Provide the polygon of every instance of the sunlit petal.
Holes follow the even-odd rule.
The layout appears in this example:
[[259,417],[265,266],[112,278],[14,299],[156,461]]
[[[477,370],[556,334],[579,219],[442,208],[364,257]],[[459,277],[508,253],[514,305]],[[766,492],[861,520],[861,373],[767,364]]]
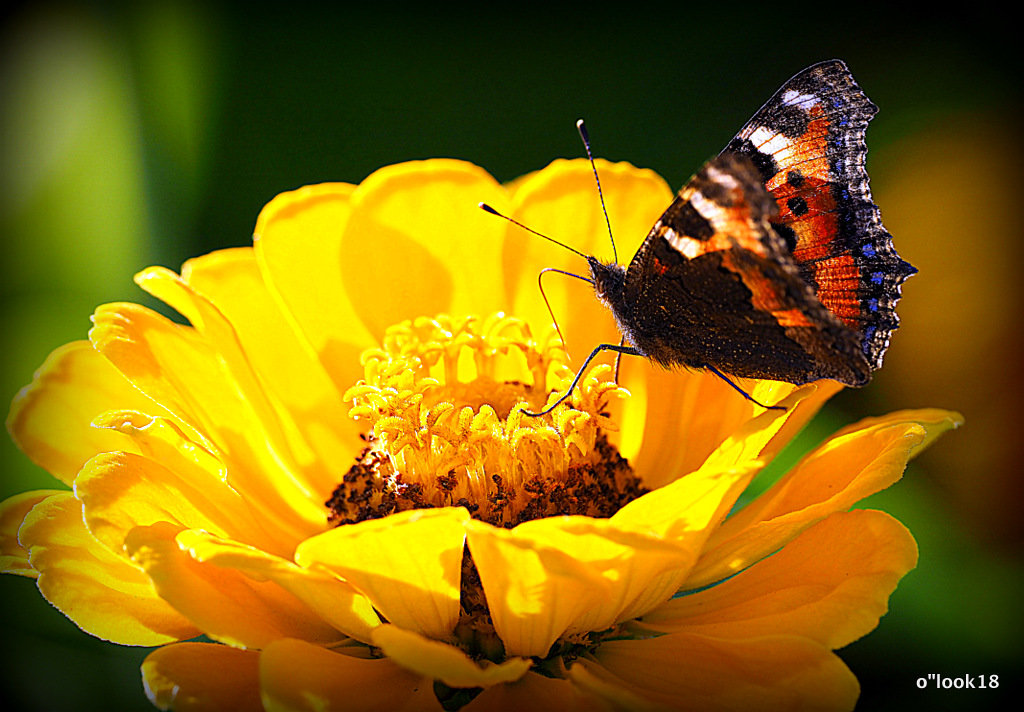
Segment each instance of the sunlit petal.
[[38,504],[27,515],[19,533],[22,544],[29,552],[29,561],[33,569],[39,572],[38,585],[43,596],[85,631],[100,638],[127,645],[158,645],[195,636],[200,632],[190,620],[176,611],[157,595],[148,577],[126,559],[111,552],[88,532],[83,520],[81,503],[68,493],[51,496]]
[[179,527],[164,523],[134,529],[126,539],[125,548],[132,561],[146,573],[157,593],[210,637],[237,647],[262,647],[281,637],[297,637],[321,643],[337,642],[345,637],[276,583],[243,570],[201,560],[201,553],[190,551],[177,541]]
[[131,304],[101,306],[94,316],[95,325],[89,335],[93,343],[139,389],[168,408],[188,437],[220,455],[231,465],[229,476],[234,486],[245,493],[267,518],[277,520],[279,526],[297,539],[318,530],[322,522],[322,512],[316,501],[320,494],[310,492],[293,467],[288,467],[273,443],[281,444],[278,423],[260,420],[265,407],[254,407],[229,373],[211,344],[192,328],[175,324],[150,310]]
[[29,564],[29,551],[20,543],[18,533],[24,519],[35,506],[52,495],[63,495],[67,493],[59,490],[35,490],[14,495],[0,502],[0,572],[14,574],[32,578],[38,578],[38,572]]
[[[474,522],[469,525],[468,544],[481,578],[496,629],[510,654],[544,656],[559,635],[609,628],[630,611],[638,598],[649,596],[655,582],[663,600],[670,595],[698,554],[670,541],[622,530],[609,521],[580,517],[565,517],[529,521],[509,531]],[[674,584],[661,575],[673,571],[680,573]]]
[[458,618],[462,553],[465,538],[464,523],[468,516],[460,509],[413,511],[333,529],[303,542],[296,551],[295,560],[302,566],[324,568],[337,574],[357,587],[390,622],[432,637],[442,638],[450,634]]
[[138,391],[99,353],[85,340],[70,343],[55,350],[36,373],[32,383],[24,388],[13,401],[6,425],[16,443],[31,459],[70,486],[81,466],[97,452],[133,448],[130,442],[119,434],[89,427],[94,418],[109,409],[137,409],[156,415],[167,414],[164,408]]
[[415,314],[485,314],[509,309],[504,299],[501,256],[504,222],[477,208],[481,201],[505,210],[505,191],[484,170],[463,161],[436,159],[384,167],[366,178],[351,196],[351,211],[341,239],[341,279],[350,294],[373,294],[372,298],[352,299],[360,320],[374,337],[381,337],[386,327],[410,317],[409,305],[415,305]]

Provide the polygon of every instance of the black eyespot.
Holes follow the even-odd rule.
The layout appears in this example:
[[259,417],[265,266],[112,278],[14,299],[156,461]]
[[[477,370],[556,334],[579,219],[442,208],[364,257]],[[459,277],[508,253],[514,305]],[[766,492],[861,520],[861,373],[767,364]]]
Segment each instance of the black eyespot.
[[796,216],[802,216],[808,212],[808,206],[806,200],[798,196],[787,200],[787,205],[790,211]]

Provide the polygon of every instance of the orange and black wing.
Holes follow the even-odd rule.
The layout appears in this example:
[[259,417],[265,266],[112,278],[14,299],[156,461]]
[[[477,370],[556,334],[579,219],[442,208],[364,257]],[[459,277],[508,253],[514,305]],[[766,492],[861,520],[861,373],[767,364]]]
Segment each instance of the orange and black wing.
[[901,284],[917,271],[896,253],[891,236],[882,224],[879,210],[872,199],[865,163],[866,156],[865,129],[878,109],[864,94],[842,61],[834,60],[809,67],[789,80],[751,119],[722,152],[746,156],[757,167],[761,180],[778,205],[778,213],[771,219],[775,231],[783,238],[801,276],[828,310],[861,336],[863,351],[872,369],[879,369],[892,332],[900,324],[894,309],[901,295]]
[[619,319],[627,339],[638,350],[663,366],[713,367],[732,375],[802,383],[828,377],[852,385],[863,385],[870,377],[870,368],[862,350],[860,335],[826,310],[804,278],[785,241],[770,222],[779,214],[776,202],[763,186],[760,172],[748,158],[730,151],[709,162],[690,180],[653,228],[627,269],[623,291],[623,311]]

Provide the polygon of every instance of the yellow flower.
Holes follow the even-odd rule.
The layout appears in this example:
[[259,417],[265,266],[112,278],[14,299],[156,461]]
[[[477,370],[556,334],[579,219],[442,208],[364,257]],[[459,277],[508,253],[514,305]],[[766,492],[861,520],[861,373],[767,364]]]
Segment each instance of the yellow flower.
[[[744,382],[756,399],[788,405],[784,412],[758,409],[712,375],[662,372],[637,359],[623,361],[624,391],[610,381],[608,364],[593,367],[570,399],[542,419],[522,415],[565,389],[573,374],[535,285],[539,266],[582,269],[576,259],[477,209],[482,201],[588,253],[609,251],[588,164],[563,160],[504,187],[472,164],[438,159],[383,168],[359,185],[315,185],[276,197],[258,219],[254,248],[221,251],[187,262],[180,276],[160,267],[143,271],[136,282],[189,319],[183,326],[133,303],[99,307],[89,339],[57,349],[13,404],[8,426],[21,449],[70,488],[25,493],[5,501],[0,516],[4,571],[36,578],[42,595],[88,633],[116,643],[157,647],[142,666],[147,694],[157,707],[180,709],[567,709],[852,709],[858,682],[833,651],[874,629],[899,579],[916,563],[916,545],[905,528],[883,512],[850,509],[858,500],[899,480],[907,461],[960,418],[939,410],[906,411],[858,423],[833,436],[751,504],[727,516],[750,481],[838,387]],[[616,235],[635,239],[619,252],[629,255],[671,196],[665,183],[649,171],[599,163]],[[578,282],[545,283],[573,356],[616,336],[610,319]]]

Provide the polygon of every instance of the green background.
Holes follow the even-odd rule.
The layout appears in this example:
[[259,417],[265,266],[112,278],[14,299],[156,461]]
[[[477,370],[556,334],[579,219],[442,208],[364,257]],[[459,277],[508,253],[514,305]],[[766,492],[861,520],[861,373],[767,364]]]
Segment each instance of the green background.
[[[903,320],[884,369],[868,389],[841,394],[798,444],[804,448],[855,417],[904,407],[939,406],[964,411],[968,422],[912,465],[902,483],[867,503],[894,513],[913,530],[921,548],[920,566],[902,582],[878,631],[840,652],[862,682],[861,709],[994,709],[996,692],[921,692],[913,685],[918,676],[1002,673],[1003,691],[1020,696],[1022,597],[1019,416],[1024,397],[1019,377],[1021,290],[1015,270],[1021,264],[1018,40],[997,17],[902,14],[865,4],[590,4],[550,12],[517,6],[389,6],[386,11],[316,3],[192,3],[167,1],[146,3],[38,3],[5,13],[0,50],[0,335],[0,398],[8,402],[55,346],[85,336],[94,306],[119,299],[154,304],[131,283],[132,274],[151,263],[177,268],[185,259],[220,247],[248,245],[258,210],[276,194],[308,183],[359,180],[384,164],[443,155],[476,162],[504,181],[582,152],[573,122],[585,116],[597,155],[655,169],[676,187],[721,147],[786,78],[812,62],[843,58],[881,111],[869,130],[871,186],[901,253],[922,271],[904,287]],[[28,579],[1,577],[0,700],[5,710],[149,710],[137,668],[146,651],[93,641],[47,605]],[[3,439],[1,496],[53,482]]]

